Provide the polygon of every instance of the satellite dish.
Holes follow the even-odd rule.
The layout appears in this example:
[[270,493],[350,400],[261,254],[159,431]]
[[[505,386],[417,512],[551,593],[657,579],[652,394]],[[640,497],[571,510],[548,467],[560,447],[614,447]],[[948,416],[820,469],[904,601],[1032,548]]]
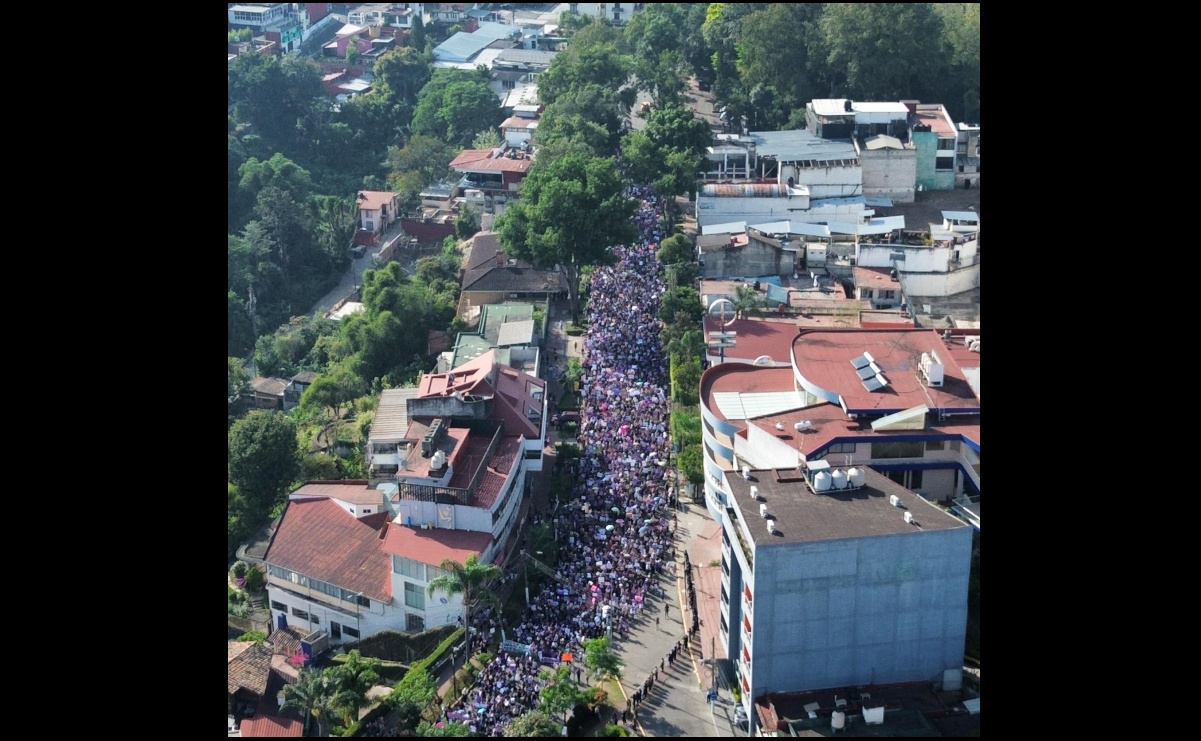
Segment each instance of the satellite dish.
[[758,366],[774,366],[774,359],[769,355],[762,355],[753,360],[753,365]]

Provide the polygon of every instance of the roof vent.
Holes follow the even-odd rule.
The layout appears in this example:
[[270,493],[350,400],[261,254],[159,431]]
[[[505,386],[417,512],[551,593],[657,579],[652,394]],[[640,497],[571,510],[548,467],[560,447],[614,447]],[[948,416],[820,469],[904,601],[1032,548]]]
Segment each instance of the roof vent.
[[753,500],[759,500],[759,494],[758,487],[753,484],[750,488],[750,494]]
[[750,478],[750,467],[745,464],[742,468],[742,475],[744,479],[749,480]]
[[904,521],[908,524],[912,524],[913,520],[913,514],[909,511],[904,512]]
[[794,429],[799,432],[804,432],[809,430],[812,426],[812,422],[808,420],[804,420],[794,424]]
[[896,495],[891,495],[889,499],[890,504],[895,507],[900,507],[900,498]]
[[767,529],[770,534],[774,534],[776,532],[776,528],[775,524],[773,520],[767,520]]
[[785,428],[782,422],[778,422],[774,424],[777,431],[783,431]]
[[761,504],[759,509],[761,517],[767,520],[768,513],[767,504]]

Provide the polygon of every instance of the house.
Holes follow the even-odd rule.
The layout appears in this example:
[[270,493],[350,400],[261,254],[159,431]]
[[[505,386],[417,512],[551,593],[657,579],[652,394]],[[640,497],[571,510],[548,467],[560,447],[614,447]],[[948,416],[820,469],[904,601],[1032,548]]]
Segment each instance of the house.
[[348,49],[353,47],[359,54],[361,65],[368,69],[374,64],[374,60],[386,52],[399,47],[401,41],[396,36],[403,33],[402,29],[375,21],[370,24],[358,25],[351,23],[345,24],[335,32],[335,38],[322,46],[322,56],[327,59],[345,60]]
[[383,234],[399,216],[399,196],[396,192],[378,191],[360,191],[357,195],[356,202],[358,209],[358,231],[355,236],[355,243],[373,246],[378,244]]
[[288,665],[278,646],[270,639],[264,643],[228,641],[228,700],[229,736],[300,735],[303,725],[296,710],[283,708],[283,688],[297,681],[296,669]]
[[470,256],[462,278],[459,311],[460,316],[469,322],[480,306],[520,300],[544,301],[565,294],[568,289],[566,280],[561,271],[538,269],[522,261],[506,257],[501,247],[497,234],[493,232],[480,232],[473,238]]
[[955,188],[957,149],[959,134],[957,128],[943,105],[908,102],[911,109],[911,134],[917,153],[916,176],[919,189],[948,190]]
[[[441,372],[461,365],[491,350],[496,350],[498,363],[521,370],[535,376],[539,376],[539,346],[546,327],[536,326],[534,305],[527,303],[486,304],[478,308],[478,330],[472,332],[460,332],[453,345],[439,357],[438,367]],[[541,309],[545,317],[545,303]]]
[[956,187],[970,188],[979,187],[980,159],[980,125],[960,122],[957,126],[958,130],[956,149],[957,166],[956,179]]
[[[557,52],[525,48],[503,49],[491,62],[492,89],[502,96],[522,85],[534,83],[537,76],[548,69]],[[531,43],[537,43],[535,38]]]
[[249,27],[255,34],[264,36],[268,41],[273,42],[284,52],[298,51],[304,35],[305,27],[302,23],[300,15],[293,9],[298,4],[290,3],[241,3],[228,6],[228,21],[231,27]]
[[870,301],[873,308],[880,309],[900,306],[903,301],[897,270],[881,267],[870,267],[856,266],[853,270],[856,298]]
[[520,150],[501,146],[495,149],[465,149],[449,163],[450,168],[464,175],[458,185],[465,189],[477,189],[496,202],[502,203],[517,196],[520,184],[528,172],[533,160],[529,153]]
[[289,408],[298,404],[302,395],[317,377],[317,373],[310,371],[302,371],[292,377],[289,384],[285,389],[285,402],[290,405]]
[[502,134],[508,147],[525,150],[529,148],[532,139],[537,130],[538,124],[537,118],[524,117],[520,115],[515,115],[509,117],[499,125]]
[[[750,700],[768,693],[912,681],[936,681],[945,669],[962,669],[972,531],[980,528],[980,417],[978,332],[922,329],[799,330],[788,345],[789,366],[775,368],[728,362],[703,372],[700,387],[706,504],[722,531],[720,639],[733,663],[747,715],[751,715]],[[949,504],[953,516],[931,504],[937,499]]]
[[286,405],[288,401],[286,392],[291,382],[287,379],[274,377],[260,377],[252,378],[248,385],[248,391],[245,398],[250,406],[257,409],[279,410],[283,411],[292,407]]
[[617,3],[567,3],[569,12],[609,20],[615,25],[622,25],[630,20],[633,14],[643,9],[645,3]]

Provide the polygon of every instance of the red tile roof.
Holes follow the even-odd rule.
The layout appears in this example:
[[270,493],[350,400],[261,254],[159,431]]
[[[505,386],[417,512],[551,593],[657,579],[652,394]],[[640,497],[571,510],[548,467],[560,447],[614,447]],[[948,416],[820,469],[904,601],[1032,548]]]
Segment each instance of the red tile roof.
[[357,481],[310,481],[290,494],[292,498],[332,497],[352,504],[363,505],[381,505],[383,501],[383,494],[379,489],[369,488],[366,480]]
[[240,723],[240,732],[242,737],[302,737],[304,724],[299,720],[267,716],[245,719]]
[[[932,329],[860,329],[856,330],[802,330],[793,343],[793,354],[800,373],[808,382],[840,396],[848,411],[866,413],[891,413],[924,404],[933,409],[979,409],[980,403],[952,353],[948,351],[939,333]],[[865,352],[870,352],[889,384],[884,388],[873,392],[866,389],[860,380],[851,361]],[[940,388],[928,387],[917,371],[922,352],[936,352],[944,365],[944,385]]]
[[268,646],[257,644],[236,656],[228,662],[228,693],[233,694],[241,688],[256,695],[261,696],[265,693],[271,669],[272,650]]
[[537,119],[515,116],[511,116],[501,123],[499,127],[503,129],[507,128],[522,129],[537,128]]
[[[736,320],[724,329],[712,317],[706,316],[704,320],[704,329],[708,339],[708,332],[729,331],[737,332],[735,347],[726,349],[726,358],[744,358],[752,360],[762,355],[768,355],[778,362],[789,362],[791,355],[791,344],[798,331],[795,321],[774,321],[758,319],[748,319]],[[715,359],[719,357],[719,350],[708,350],[709,356]]]
[[381,549],[379,531],[387,522],[389,514],[384,512],[357,518],[328,498],[314,499],[294,499],[289,502],[264,559],[268,563],[356,592],[384,602],[391,602],[391,561]]
[[382,205],[391,203],[398,197],[397,193],[391,192],[373,191],[365,190],[359,192],[357,200],[358,207],[363,210],[379,210]]
[[[496,360],[496,350],[490,350],[446,373],[423,375],[419,385],[419,398],[451,396],[456,392],[494,399],[492,417],[504,421],[506,433],[523,435],[528,439],[536,439],[541,437],[541,427],[530,420],[526,412],[529,407],[536,409],[540,415],[543,405],[529,392],[533,388],[542,389],[545,394],[546,381],[501,364]],[[453,386],[448,383],[452,372],[455,378]]]
[[462,152],[450,162],[450,168],[464,171],[527,172],[533,161],[527,157],[512,159],[505,156],[492,157],[493,150],[473,150],[469,149]]
[[385,553],[415,560],[424,563],[437,566],[444,560],[449,558],[462,563],[471,554],[481,555],[493,539],[490,533],[439,528],[427,530],[393,523],[389,525],[386,537],[382,542]]
[[853,270],[854,280],[857,288],[879,288],[900,290],[900,283],[892,279],[888,268],[863,267],[856,266]]

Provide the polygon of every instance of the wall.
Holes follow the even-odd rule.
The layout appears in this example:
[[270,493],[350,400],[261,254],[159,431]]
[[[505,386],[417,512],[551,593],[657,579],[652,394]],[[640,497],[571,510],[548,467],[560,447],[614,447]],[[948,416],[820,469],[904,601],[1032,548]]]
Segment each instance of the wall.
[[919,274],[906,271],[900,271],[901,283],[907,296],[949,296],[976,288],[980,285],[980,266],[978,263],[949,273],[923,273]]
[[795,443],[779,439],[776,435],[787,435],[795,438],[797,434],[794,430],[777,431],[773,429],[769,432],[756,424],[747,424],[748,435],[746,439],[735,437],[735,452],[741,458],[745,458],[755,469],[778,468],[795,468],[798,464],[798,450]]
[[955,174],[954,170],[946,171],[936,171],[935,168],[939,135],[933,132],[913,132],[912,139],[917,149],[916,172],[916,183],[925,189],[940,190],[949,190],[954,188]]
[[939,681],[945,669],[962,667],[967,615],[967,588],[972,542],[972,528],[962,526],[954,529],[760,548],[756,552],[757,581],[773,586],[755,591],[752,646],[755,694],[913,681]]
[[[357,615],[354,607],[333,608],[322,602],[316,602],[268,583],[268,607],[271,613],[271,623],[273,631],[278,625],[279,611],[270,607],[272,601],[283,603],[288,606],[287,617],[288,625],[305,629],[330,631],[330,623],[336,620],[342,627],[358,628],[361,638],[386,629],[406,631],[406,618],[403,610],[397,610],[394,605],[386,605],[372,598],[370,608],[358,606]],[[318,623],[296,617],[290,612],[294,606],[317,618]],[[341,639],[330,638],[332,644],[336,645],[357,639],[344,634]]]
[[[863,267],[893,268],[893,262],[891,255],[895,252],[904,252],[904,259],[899,265],[900,270],[911,272],[947,272],[954,251],[948,247],[931,247],[908,245],[866,245],[861,243],[856,255],[857,265]],[[960,249],[961,259],[964,255]]]
[[810,190],[810,199],[858,196],[863,194],[863,172],[861,166],[834,166],[801,168],[786,162],[779,165],[779,181],[784,184],[790,176],[795,178],[796,184],[807,186]]
[[707,279],[748,276],[790,275],[793,271],[795,262],[795,253],[774,248],[761,242],[751,240],[747,246],[715,250],[704,254],[703,277]]
[[892,149],[865,150],[860,153],[863,175],[863,195],[889,198],[898,203],[913,203],[915,199],[915,187],[917,176],[917,153],[915,149],[896,150]]
[[401,219],[402,227],[406,235],[417,238],[420,242],[429,243],[439,243],[449,236],[453,236],[455,232],[453,221],[449,221],[445,223],[425,223],[421,220]]

